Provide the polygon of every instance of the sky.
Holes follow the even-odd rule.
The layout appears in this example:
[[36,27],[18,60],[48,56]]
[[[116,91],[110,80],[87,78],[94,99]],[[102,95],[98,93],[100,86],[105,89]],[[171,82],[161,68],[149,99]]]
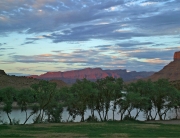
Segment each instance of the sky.
[[4,69],[7,74],[24,75],[39,75],[46,72],[75,70],[79,69],[88,68],[117,69],[127,69],[127,71],[159,71],[166,65],[173,60],[173,55],[175,51],[180,51],[180,0],[0,0],[0,69]]

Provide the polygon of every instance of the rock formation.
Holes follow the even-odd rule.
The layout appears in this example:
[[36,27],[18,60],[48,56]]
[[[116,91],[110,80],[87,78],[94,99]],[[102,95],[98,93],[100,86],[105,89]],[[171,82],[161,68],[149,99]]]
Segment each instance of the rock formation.
[[147,77],[153,74],[155,72],[138,72],[134,71],[132,72],[128,72],[125,70],[120,69],[116,70],[103,70],[100,68],[85,68],[87,69],[75,70],[63,72],[59,71],[60,72],[48,72],[39,76],[28,76],[30,77],[39,79],[52,80],[61,80],[69,84],[70,84],[74,83],[77,79],[81,79],[85,78],[89,80],[94,81],[98,79],[104,78],[108,76],[115,77],[113,78],[117,78],[121,77],[124,81],[134,80]]
[[4,70],[0,70],[0,75],[7,75]]
[[151,76],[146,79],[150,79],[154,81],[155,81],[161,78],[169,79],[169,81],[173,81],[180,80],[180,52],[175,52],[174,55],[174,61],[171,62],[167,65],[161,70],[160,71],[155,73]]
[[180,60],[180,51],[176,52],[174,54],[174,61],[179,60]]

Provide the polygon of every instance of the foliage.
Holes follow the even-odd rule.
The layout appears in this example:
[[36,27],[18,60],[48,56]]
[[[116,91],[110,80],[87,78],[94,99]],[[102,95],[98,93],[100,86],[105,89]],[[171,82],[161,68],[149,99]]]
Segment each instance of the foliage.
[[[18,91],[11,87],[5,88],[0,90],[0,99],[4,104],[3,110],[7,115],[9,119],[10,124],[14,124],[9,115],[12,110],[12,105],[13,101],[17,101],[18,104],[21,109],[21,111],[26,113],[26,117],[23,124],[26,124],[28,120],[32,115],[37,114],[36,118],[34,119],[34,123],[49,122],[53,122],[58,123],[62,121],[61,115],[65,107],[70,115],[66,121],[72,120],[73,122],[77,115],[81,116],[81,122],[87,121],[90,122],[114,120],[115,112],[119,112],[119,120],[136,120],[140,112],[143,112],[146,120],[153,120],[158,118],[158,116],[160,120],[166,119],[166,115],[168,111],[173,110],[176,112],[176,120],[178,117],[178,110],[180,106],[180,91],[174,88],[168,80],[164,79],[160,79],[154,82],[150,80],[139,80],[135,82],[124,84],[122,79],[118,78],[106,77],[93,82],[86,79],[78,80],[70,87],[64,87],[58,90],[56,88],[56,84],[48,81],[43,80],[36,84],[32,84],[31,89],[22,89]],[[84,116],[88,108],[91,112],[87,120]],[[108,113],[112,109],[113,117],[108,119]],[[132,116],[132,111],[136,110],[136,114]],[[30,114],[27,113],[27,109],[31,110]],[[155,110],[155,115],[152,115],[153,110]],[[95,116],[95,112],[99,113]]]
[[122,119],[124,120],[133,121],[137,120],[135,118],[131,116],[125,115],[126,116]]
[[[26,117],[24,123],[22,124],[26,124],[26,123],[33,114],[37,113],[37,110],[35,106],[34,108],[33,104],[36,102],[35,99],[35,95],[34,91],[33,91],[30,89],[23,89],[19,91],[17,95],[17,102],[21,109],[21,112],[25,112],[26,113]],[[31,114],[28,115],[27,110],[27,109],[31,109],[32,110]]]
[[16,100],[16,96],[17,92],[14,88],[10,87],[6,87],[8,88],[4,88],[1,90],[2,100],[2,101],[4,104],[3,110],[7,115],[11,126],[13,123],[9,115],[11,113],[12,109],[12,105],[14,100]]
[[42,122],[44,121],[44,117],[45,111],[49,109],[51,107],[49,107],[50,105],[53,101],[55,96],[56,90],[56,83],[52,83],[48,81],[42,80],[40,81],[39,82],[39,83],[31,85],[31,88],[34,90],[36,102],[39,104],[39,114],[35,120],[34,124],[35,123]]
[[19,125],[20,124],[20,120],[15,120],[17,119],[13,118],[12,123],[14,125]]

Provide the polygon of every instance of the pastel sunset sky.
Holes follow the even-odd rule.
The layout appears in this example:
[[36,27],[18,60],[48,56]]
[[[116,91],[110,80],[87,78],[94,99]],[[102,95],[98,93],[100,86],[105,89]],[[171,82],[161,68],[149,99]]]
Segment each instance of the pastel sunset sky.
[[175,51],[180,51],[180,0],[0,0],[0,69],[6,70],[6,73],[18,75],[23,75],[34,74],[38,75],[50,71],[63,71],[81,69],[89,67],[92,68],[99,67],[103,69],[126,69],[129,71],[159,71],[164,66],[173,60],[173,55]]

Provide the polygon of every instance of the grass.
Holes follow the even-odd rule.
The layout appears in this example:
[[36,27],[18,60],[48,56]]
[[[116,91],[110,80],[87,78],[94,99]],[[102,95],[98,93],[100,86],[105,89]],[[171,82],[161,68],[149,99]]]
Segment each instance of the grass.
[[160,124],[149,124],[142,122],[138,122],[123,121],[119,122],[110,122],[88,123],[71,123],[49,124],[43,124],[21,125],[9,126],[5,125],[0,125],[0,138],[7,137],[21,137],[25,138],[27,137],[48,138],[58,137],[67,138],[77,138],[81,137],[85,138],[92,137],[105,137],[109,138],[109,137],[113,138],[126,137],[124,138],[133,137],[151,137],[155,138],[166,137],[180,137],[180,125]]

